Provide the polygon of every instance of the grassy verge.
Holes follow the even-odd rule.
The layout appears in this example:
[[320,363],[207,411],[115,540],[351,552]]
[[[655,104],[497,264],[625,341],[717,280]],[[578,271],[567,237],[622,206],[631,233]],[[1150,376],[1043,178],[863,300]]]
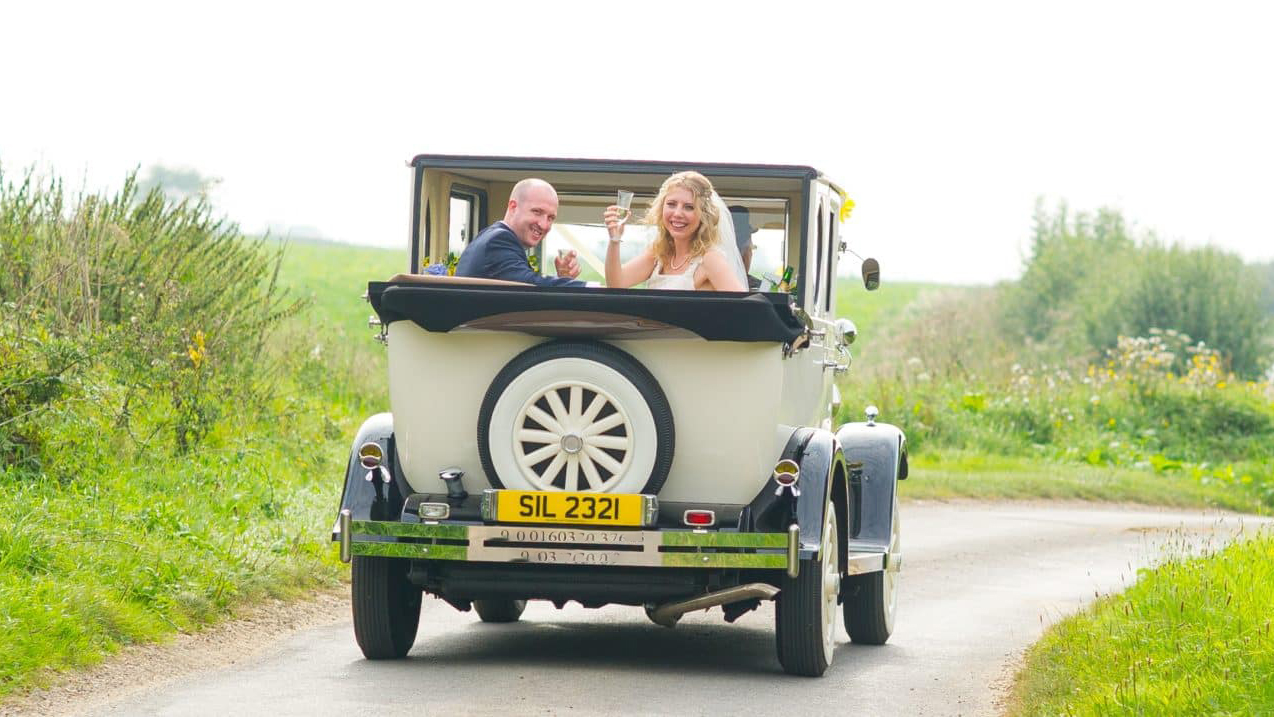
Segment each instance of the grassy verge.
[[384,355],[366,327],[367,305],[359,298],[369,277],[389,276],[405,264],[404,252],[297,244],[279,258],[277,244],[244,237],[200,204],[172,205],[157,195],[140,197],[127,187],[120,195],[66,200],[59,185],[3,184],[0,176],[0,249],[10,268],[0,279],[0,516],[0,697],[48,682],[60,671],[93,664],[126,645],[161,640],[175,631],[195,630],[263,597],[286,597],[338,580],[341,573],[328,534],[341,486],[350,437],[366,415],[385,408]]
[[[235,603],[267,596],[284,597],[337,579],[338,569],[326,542],[327,521],[338,498],[351,422],[346,416],[321,414],[310,402],[294,401],[269,417],[253,417],[223,425],[206,447],[183,456],[121,456],[102,433],[79,434],[50,448],[56,451],[75,452],[84,465],[73,477],[14,480],[7,472],[0,476],[0,512],[9,524],[0,534],[0,616],[0,697],[19,688],[45,683],[54,671],[93,664],[127,644],[160,640],[175,630],[192,630],[233,610]],[[84,427],[83,419],[70,419],[68,428]]]
[[1210,557],[1173,559],[1155,570],[1144,571],[1139,582],[1123,594],[1102,599],[1085,612],[1059,623],[1029,651],[1014,688],[1009,711],[1011,715],[1172,715],[1187,714],[1274,715],[1274,637],[1269,606],[1274,605],[1274,535],[1266,534],[1261,538],[1233,545]]
[[1037,458],[998,455],[964,450],[941,450],[917,456],[911,461],[911,477],[901,484],[900,495],[903,499],[946,499],[963,498],[993,500],[1043,499],[1127,502],[1176,507],[1215,507],[1250,513],[1265,513],[1269,510],[1257,493],[1217,482],[1202,483],[1184,474],[1161,474],[1148,470],[1045,461]]

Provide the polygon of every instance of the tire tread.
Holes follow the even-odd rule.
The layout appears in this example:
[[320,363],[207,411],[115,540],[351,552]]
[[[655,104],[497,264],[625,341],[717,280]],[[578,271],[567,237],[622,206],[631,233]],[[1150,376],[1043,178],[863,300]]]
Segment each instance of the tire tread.
[[853,642],[866,645],[884,645],[891,635],[884,614],[884,571],[849,576],[844,592],[843,613],[846,630]]
[[351,601],[356,641],[367,660],[404,658],[413,645],[418,628],[422,593],[406,579],[407,561],[383,557],[353,556],[351,568]]

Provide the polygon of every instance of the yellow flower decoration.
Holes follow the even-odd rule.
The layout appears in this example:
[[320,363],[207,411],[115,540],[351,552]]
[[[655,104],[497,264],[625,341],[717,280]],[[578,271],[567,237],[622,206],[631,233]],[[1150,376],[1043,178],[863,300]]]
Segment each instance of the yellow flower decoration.
[[839,212],[839,220],[842,222],[848,220],[856,204],[843,190],[839,192],[842,203]]

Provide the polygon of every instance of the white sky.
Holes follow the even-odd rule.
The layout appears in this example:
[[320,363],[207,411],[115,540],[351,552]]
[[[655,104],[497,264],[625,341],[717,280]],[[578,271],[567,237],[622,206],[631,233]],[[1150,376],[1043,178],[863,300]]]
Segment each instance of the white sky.
[[844,230],[855,250],[881,258],[885,277],[979,284],[1018,275],[1036,196],[1084,210],[1109,205],[1164,238],[1225,247],[1252,261],[1274,258],[1269,200],[1274,188],[1274,4],[1208,2],[896,3],[736,2],[471,2],[341,5],[5,2],[0,8],[0,161],[9,180],[35,162],[90,190],[117,186],[128,169],[162,162],[221,178],[214,202],[249,232],[273,224],[314,226],[326,237],[358,243],[405,247],[408,175],[403,162],[419,152],[813,164],[845,187],[859,205]]

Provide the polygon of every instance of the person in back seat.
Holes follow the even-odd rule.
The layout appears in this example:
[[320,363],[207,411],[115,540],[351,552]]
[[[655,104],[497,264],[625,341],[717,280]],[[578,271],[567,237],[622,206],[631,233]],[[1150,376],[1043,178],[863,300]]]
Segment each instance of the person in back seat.
[[604,211],[603,218],[610,235],[605,267],[606,286],[614,288],[628,288],[645,281],[648,289],[747,291],[746,273],[733,236],[733,224],[728,218],[729,211],[705,175],[692,171],[683,171],[666,178],[642,222],[658,229],[655,238],[643,253],[621,264],[619,245],[624,229],[619,206],[610,206]]
[[544,180],[529,178],[520,181],[513,187],[504,219],[496,222],[479,233],[462,253],[455,272],[455,276],[509,280],[544,286],[585,286],[584,282],[574,279],[581,273],[574,252],[554,260],[558,277],[543,277],[532,269],[528,261],[527,251],[536,247],[548,233],[557,215],[558,197],[553,187]]

